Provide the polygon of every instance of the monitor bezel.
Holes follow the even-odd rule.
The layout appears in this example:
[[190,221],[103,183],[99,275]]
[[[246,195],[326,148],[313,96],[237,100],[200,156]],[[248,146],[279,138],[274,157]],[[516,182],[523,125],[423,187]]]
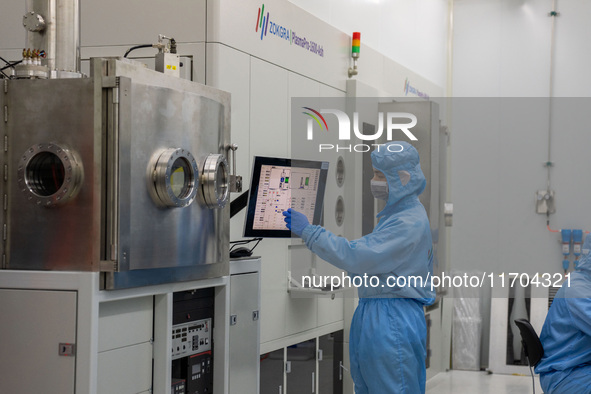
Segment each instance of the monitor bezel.
[[320,224],[322,220],[322,213],[324,205],[324,198],[326,187],[326,182],[328,174],[329,162],[323,161],[258,156],[254,156],[248,200],[244,229],[244,237],[251,237],[276,238],[288,238],[292,237],[291,231],[286,228],[285,230],[259,230],[253,228],[254,218],[262,165],[269,165],[320,169],[320,175],[318,191],[317,191],[314,217],[311,224]]

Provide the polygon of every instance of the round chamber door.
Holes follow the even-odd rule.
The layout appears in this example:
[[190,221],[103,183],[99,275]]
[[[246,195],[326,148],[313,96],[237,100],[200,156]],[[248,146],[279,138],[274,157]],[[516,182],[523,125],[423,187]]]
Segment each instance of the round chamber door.
[[199,183],[199,170],[196,160],[190,152],[184,149],[176,148],[170,148],[159,152],[153,156],[148,169],[150,183],[149,188],[152,198],[157,205],[164,207],[185,207],[191,204],[195,198],[197,194]]
[[223,155],[219,154],[209,154],[204,163],[201,181],[204,201],[207,206],[212,209],[219,208],[223,208],[226,204],[229,198],[229,173],[227,161]]
[[83,179],[83,168],[79,155],[74,151],[55,143],[44,143],[31,146],[22,156],[18,165],[18,183],[19,187],[29,200],[41,206],[50,207],[64,204],[73,199],[79,192]]

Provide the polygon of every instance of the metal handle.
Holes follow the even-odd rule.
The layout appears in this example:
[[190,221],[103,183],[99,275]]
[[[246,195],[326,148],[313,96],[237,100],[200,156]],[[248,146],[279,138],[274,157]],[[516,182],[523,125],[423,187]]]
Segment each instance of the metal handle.
[[236,168],[236,153],[235,153],[238,148],[238,144],[232,144],[227,147],[231,150],[232,164],[232,173],[230,176],[230,192],[242,192],[242,177],[237,175]]
[[451,227],[453,222],[453,203],[444,203],[444,214],[445,226],[447,227]]
[[107,233],[107,244],[110,248],[107,253],[107,259],[118,261],[118,252],[119,218],[118,192],[119,182],[119,87],[121,82],[119,78],[114,79],[115,86],[111,89],[112,101],[112,118],[109,126],[107,139],[108,143],[107,149],[109,150],[107,154],[112,158],[107,164],[107,179],[111,179],[108,185],[107,210],[111,214],[108,218]]

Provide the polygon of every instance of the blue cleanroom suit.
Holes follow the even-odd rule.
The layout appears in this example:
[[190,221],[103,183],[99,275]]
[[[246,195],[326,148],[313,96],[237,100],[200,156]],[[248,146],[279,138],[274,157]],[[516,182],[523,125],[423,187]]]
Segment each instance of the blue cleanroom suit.
[[570,285],[565,281],[557,293],[546,318],[540,337],[544,351],[544,356],[534,370],[540,374],[540,381],[542,388],[546,394],[574,393],[591,393],[591,236],[587,235],[582,250],[583,257],[579,261],[577,271],[571,273]]
[[[426,327],[423,306],[433,303],[434,293],[430,288],[433,260],[432,241],[430,227],[426,212],[418,197],[427,184],[419,164],[418,152],[409,144],[402,141],[383,145],[371,154],[373,167],[383,173],[387,180],[389,193],[386,206],[378,215],[379,221],[372,233],[353,241],[335,235],[320,226],[310,225],[302,226],[301,236],[308,248],[323,259],[355,276],[376,276],[380,283],[375,287],[368,285],[358,289],[360,301],[351,323],[350,340],[351,373],[354,381],[356,394],[425,393]],[[388,283],[388,277],[399,278],[398,286]],[[399,153],[396,144],[401,145],[404,149]],[[412,282],[411,276],[419,281]],[[402,279],[407,279],[406,286]]]

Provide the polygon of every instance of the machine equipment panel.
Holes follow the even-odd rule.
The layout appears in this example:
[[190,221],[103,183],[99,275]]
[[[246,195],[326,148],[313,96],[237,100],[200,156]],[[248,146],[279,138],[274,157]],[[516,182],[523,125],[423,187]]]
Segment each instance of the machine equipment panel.
[[172,359],[174,360],[183,357],[189,356],[207,351],[211,351],[211,319],[210,318],[177,325],[173,326],[172,331]]
[[172,336],[171,372],[174,383],[182,379],[185,383],[185,393],[192,394],[213,393],[213,351],[212,334],[214,327],[214,288],[174,293],[173,297]]

